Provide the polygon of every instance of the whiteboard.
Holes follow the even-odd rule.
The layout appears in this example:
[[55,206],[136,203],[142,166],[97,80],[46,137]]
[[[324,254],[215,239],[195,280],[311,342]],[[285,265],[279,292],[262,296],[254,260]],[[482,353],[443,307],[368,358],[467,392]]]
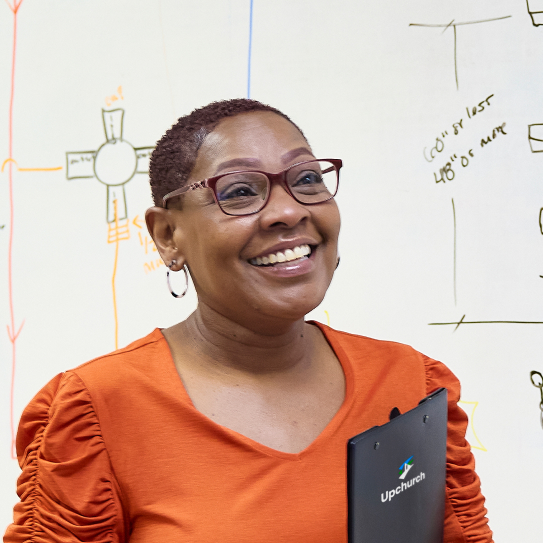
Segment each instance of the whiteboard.
[[[543,75],[543,1],[414,0],[409,2],[247,0],[31,1],[6,0],[0,7],[0,163],[0,399],[1,526],[10,523],[18,466],[11,453],[12,426],[35,393],[56,374],[185,318],[195,307],[194,289],[182,300],[174,300],[166,290],[164,268],[144,227],[143,214],[151,203],[146,171],[149,149],[178,117],[213,100],[249,96],[284,110],[304,130],[316,154],[345,160],[338,201],[342,215],[341,264],[324,302],[309,316],[342,330],[407,343],[448,365],[463,382],[463,407],[470,417],[469,434],[496,541],[534,541],[540,537],[538,515],[543,505],[541,393],[530,381],[530,370],[543,371],[543,241],[540,211],[543,207]],[[121,137],[125,143],[123,160],[108,158],[110,140]]]

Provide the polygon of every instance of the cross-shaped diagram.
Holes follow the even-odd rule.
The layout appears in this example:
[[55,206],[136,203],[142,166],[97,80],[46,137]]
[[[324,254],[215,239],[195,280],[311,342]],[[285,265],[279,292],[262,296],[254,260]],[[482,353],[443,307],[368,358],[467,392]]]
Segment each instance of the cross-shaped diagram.
[[66,152],[67,180],[90,178],[95,178],[107,187],[106,214],[107,223],[111,224],[127,220],[128,215],[126,202],[125,185],[138,173],[148,173],[149,159],[154,147],[134,147],[123,138],[123,126],[124,110],[119,108],[112,110],[102,110],[102,115],[106,141],[96,150],[90,151]]
[[127,141],[123,139],[123,126],[124,110],[120,108],[111,110],[102,110],[102,115],[106,141],[95,151],[66,152],[67,168],[67,179],[95,178],[106,186],[107,190],[106,209],[106,218],[108,225],[108,243],[114,244],[115,250],[112,279],[112,294],[115,328],[115,348],[118,348],[118,322],[116,284],[116,276],[120,241],[128,240],[130,236],[128,214],[126,199],[125,186],[137,173],[148,173],[150,157],[154,147],[141,147],[135,148]]

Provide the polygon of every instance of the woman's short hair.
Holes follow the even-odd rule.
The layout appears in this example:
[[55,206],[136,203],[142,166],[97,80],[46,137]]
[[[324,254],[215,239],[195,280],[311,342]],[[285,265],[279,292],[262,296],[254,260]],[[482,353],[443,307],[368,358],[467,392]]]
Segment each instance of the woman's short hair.
[[157,143],[150,159],[149,173],[152,195],[155,205],[161,206],[163,196],[183,186],[187,181],[194,166],[198,151],[206,137],[213,131],[222,119],[243,113],[263,111],[269,111],[281,116],[290,122],[303,134],[299,127],[286,115],[275,108],[257,101],[243,98],[213,102],[195,110],[191,113],[178,119],[177,123],[171,127]]

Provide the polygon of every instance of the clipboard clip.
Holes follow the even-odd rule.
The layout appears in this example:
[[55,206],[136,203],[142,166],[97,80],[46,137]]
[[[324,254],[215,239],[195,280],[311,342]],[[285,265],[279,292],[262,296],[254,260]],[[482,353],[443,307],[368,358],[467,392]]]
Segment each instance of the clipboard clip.
[[394,408],[390,411],[389,417],[389,421],[391,421],[395,418],[401,415],[400,409],[396,407],[392,407]]

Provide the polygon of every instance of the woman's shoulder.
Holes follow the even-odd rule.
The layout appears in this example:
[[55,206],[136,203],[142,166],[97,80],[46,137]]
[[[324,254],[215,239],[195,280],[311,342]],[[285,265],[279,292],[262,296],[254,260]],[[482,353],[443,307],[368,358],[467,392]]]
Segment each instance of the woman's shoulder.
[[140,365],[144,364],[147,366],[158,358],[163,359],[168,354],[169,350],[167,344],[161,330],[157,328],[147,335],[132,342],[125,347],[116,350],[83,363],[69,371],[73,372],[81,376],[87,376],[97,373],[103,374],[103,372],[114,374],[135,369]]
[[[168,346],[160,330],[156,329],[151,334],[132,343],[126,347],[96,358],[54,377],[33,397],[22,414],[17,440],[18,457],[23,453],[28,444],[43,432],[54,432],[61,436],[63,429],[73,428],[78,418],[91,419],[118,408],[123,405],[127,408],[131,405],[134,397],[144,398],[140,391],[151,388],[150,383],[171,381],[172,365],[167,364],[169,353]],[[86,424],[86,430],[92,429],[94,424]],[[53,420],[61,423],[51,426]],[[63,419],[70,417],[71,422]]]
[[441,386],[445,386],[450,392],[454,391],[455,396],[460,394],[460,387],[457,377],[445,364],[422,353],[410,346],[399,342],[377,339],[362,335],[336,330],[319,322],[314,322],[322,331],[336,353],[340,355],[344,353],[354,365],[367,368],[380,368],[385,367],[392,372],[396,370],[404,375],[404,379],[408,379],[410,370],[425,379],[426,389],[428,393]]

